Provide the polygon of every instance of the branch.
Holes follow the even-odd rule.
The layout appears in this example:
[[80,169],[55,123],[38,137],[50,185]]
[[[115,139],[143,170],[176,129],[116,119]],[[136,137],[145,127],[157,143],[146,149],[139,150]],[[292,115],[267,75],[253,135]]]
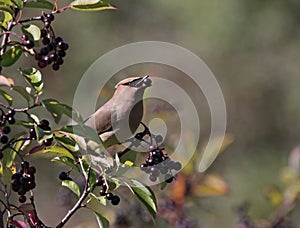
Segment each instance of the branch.
[[68,212],[58,225],[57,224],[56,228],[62,228],[68,221],[76,211],[82,207],[82,205],[83,201],[84,201],[91,191],[89,184],[90,173],[91,167],[89,167],[88,172],[86,178],[86,180],[84,190],[81,196],[77,202],[73,207],[73,208],[68,211]]

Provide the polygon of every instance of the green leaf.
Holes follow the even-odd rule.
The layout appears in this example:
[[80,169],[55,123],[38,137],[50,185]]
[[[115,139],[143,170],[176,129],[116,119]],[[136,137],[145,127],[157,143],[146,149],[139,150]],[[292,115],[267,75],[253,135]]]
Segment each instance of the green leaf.
[[80,197],[80,190],[78,184],[73,181],[69,180],[66,180],[62,181],[62,186],[64,186],[68,188],[73,192],[79,197]]
[[109,3],[105,1],[93,0],[77,0],[75,1],[74,1],[70,4],[72,8],[76,10],[87,11],[92,11],[109,10],[115,10],[116,8]]
[[68,157],[64,156],[58,156],[54,158],[50,161],[57,162],[59,162],[78,171],[79,173],[80,171],[80,170],[78,166],[76,164],[75,166],[75,161],[72,159]]
[[75,159],[73,155],[65,148],[60,146],[52,146],[48,148],[43,150],[43,153],[55,153],[59,155],[68,157],[72,159],[73,160]]
[[35,68],[31,67],[33,68],[21,69],[21,68],[19,69],[20,73],[24,76],[27,82],[38,92],[42,92],[43,85],[42,76],[41,72]]
[[0,10],[0,19],[1,23],[0,23],[3,28],[7,28],[7,23],[13,19],[12,15],[10,13],[3,11],[1,12]]
[[92,209],[97,212],[97,211],[101,211],[102,209],[101,207],[102,205],[105,206],[107,205],[107,201],[105,197],[104,196],[100,196],[98,197],[94,194],[93,193],[89,193],[88,207]]
[[63,147],[67,148],[70,152],[74,153],[79,152],[79,148],[78,144],[74,141],[75,140],[65,135],[58,132],[55,133],[55,138]]
[[41,35],[40,28],[37,26],[33,24],[29,24],[31,25],[23,25],[21,28],[23,33],[29,37],[29,39],[36,41],[38,41],[39,40]]
[[0,4],[1,3],[4,5],[15,6],[15,4],[10,0],[0,0]]
[[109,221],[103,216],[99,213],[95,212],[93,213],[95,214],[99,227],[102,228],[109,228]]
[[4,91],[0,89],[0,96],[1,96],[7,101],[10,106],[12,105],[13,100],[11,96]]
[[0,11],[8,12],[9,14],[14,15],[14,11],[8,6],[4,5],[0,5]]
[[131,179],[131,181],[130,186],[128,186],[141,203],[144,208],[149,212],[152,217],[153,220],[155,220],[157,211],[157,207],[155,195],[149,187],[144,185],[138,181],[133,179]]
[[96,171],[94,169],[90,168],[90,164],[84,159],[81,159],[82,163],[82,168],[85,176],[86,175],[87,177],[88,173],[89,168],[90,169],[89,174],[89,184],[91,189],[93,189],[96,183],[96,178],[97,180],[98,175]]
[[4,150],[3,153],[4,157],[3,155],[3,168],[9,168],[11,167],[16,156],[16,152],[14,150],[10,149],[8,149],[8,148]]
[[28,93],[26,89],[24,87],[20,86],[16,86],[12,87],[13,90],[19,93],[22,97],[26,99],[27,102],[29,102],[32,97],[32,95]]
[[12,0],[13,3],[20,9],[22,9],[24,4],[23,5],[23,1],[21,0]]
[[37,0],[35,1],[30,1],[25,4],[25,7],[32,8],[39,8],[53,10],[54,7],[52,3],[48,1],[44,0]]
[[44,140],[48,139],[53,138],[53,133],[51,131],[47,131],[42,129],[39,127],[35,127],[35,132],[37,137],[38,143],[42,143]]
[[20,57],[22,53],[22,48],[19,46],[13,46],[12,48],[5,52],[2,56],[2,60],[0,62],[0,66],[5,67],[7,67],[13,65]]
[[71,108],[71,107],[65,104],[60,103],[56,100],[52,99],[46,99],[41,102],[44,107],[49,111],[55,120],[55,121],[57,124],[60,120],[63,114],[64,114],[73,120],[80,123],[84,121],[83,120],[79,113]]
[[12,176],[12,172],[11,168],[3,167],[3,176],[6,184],[11,184]]
[[83,125],[68,125],[70,126],[65,126],[59,130],[61,131],[74,134],[80,136],[81,136],[89,140],[91,140],[99,144],[103,144],[102,143],[98,134],[95,130],[87,126]]

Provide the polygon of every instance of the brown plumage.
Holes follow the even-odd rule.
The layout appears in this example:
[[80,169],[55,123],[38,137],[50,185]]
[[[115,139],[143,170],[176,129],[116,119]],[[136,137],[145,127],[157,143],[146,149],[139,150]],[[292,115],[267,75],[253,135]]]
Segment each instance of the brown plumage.
[[116,89],[113,95],[113,97],[102,106],[92,115],[85,121],[86,125],[96,129],[105,146],[108,147],[117,143],[122,142],[131,137],[138,127],[140,123],[143,116],[143,96],[144,92],[147,87],[151,86],[151,81],[147,75],[143,77],[133,77],[127,78],[119,82],[115,87]]

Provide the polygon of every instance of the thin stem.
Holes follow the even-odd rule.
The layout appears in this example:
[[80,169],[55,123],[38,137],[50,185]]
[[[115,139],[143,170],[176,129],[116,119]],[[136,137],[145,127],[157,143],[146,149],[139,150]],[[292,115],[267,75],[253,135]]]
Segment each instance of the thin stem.
[[42,16],[36,16],[38,17],[26,18],[28,19],[19,20],[18,23],[22,23],[20,24],[32,21],[40,21],[42,18]]
[[[83,207],[83,205],[82,205],[84,201],[91,191],[89,184],[90,173],[91,167],[89,167],[87,174],[85,176],[86,180],[84,190],[81,196],[77,202],[73,207],[73,208],[68,211],[68,212],[58,225],[57,224],[56,228],[62,228],[68,221],[73,215],[77,210]],[[83,173],[85,173],[84,171]]]

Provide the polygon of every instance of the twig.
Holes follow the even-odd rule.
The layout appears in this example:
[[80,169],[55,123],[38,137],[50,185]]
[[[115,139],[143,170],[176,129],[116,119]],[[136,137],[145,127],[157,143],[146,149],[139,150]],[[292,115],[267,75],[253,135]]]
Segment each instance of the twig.
[[[68,221],[72,216],[78,209],[82,208],[82,204],[91,191],[89,184],[90,173],[91,167],[89,167],[86,177],[86,180],[84,190],[81,196],[77,202],[73,207],[73,208],[68,211],[68,212],[58,225],[57,224],[56,228],[62,228]],[[85,173],[84,171],[83,173]]]

